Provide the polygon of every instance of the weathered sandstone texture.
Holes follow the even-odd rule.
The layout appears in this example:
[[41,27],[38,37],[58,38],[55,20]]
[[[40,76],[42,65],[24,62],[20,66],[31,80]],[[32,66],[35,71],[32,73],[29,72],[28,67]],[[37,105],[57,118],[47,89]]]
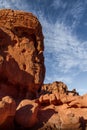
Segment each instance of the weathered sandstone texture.
[[[61,89],[61,85],[62,83],[62,86],[66,86],[66,85],[61,82],[55,82],[51,84],[50,85],[54,87],[54,83],[57,90],[56,92],[56,90],[50,93],[47,88],[48,93],[40,95],[39,98],[36,99],[31,101],[32,100],[26,99],[28,100],[22,100],[17,107],[16,112],[15,119],[17,123],[20,125],[16,127],[16,129],[17,129],[21,128],[19,126],[22,126],[22,129],[24,130],[28,128],[29,128],[32,130],[86,130],[87,128],[86,126],[87,122],[87,94],[83,95],[84,96],[79,96],[78,93],[76,95],[76,91],[68,91],[68,89],[67,87],[67,91],[64,92],[65,89],[65,87],[64,88],[64,90],[61,90],[61,92],[58,92],[58,89]],[[58,85],[57,87],[57,83],[60,84],[60,86]],[[48,86],[49,88],[49,83]],[[43,88],[44,90],[44,87]],[[52,91],[52,88],[51,89]],[[46,92],[46,89],[45,90]]]
[[[0,75],[1,89],[3,92],[3,88],[6,94],[8,93],[9,86],[12,91],[16,91],[15,92],[16,93],[9,92],[9,95],[14,96],[12,97],[18,96],[20,96],[25,93],[23,92],[25,91],[30,92],[26,95],[29,96],[35,96],[36,92],[40,89],[44,79],[45,73],[44,59],[43,54],[44,48],[43,39],[42,28],[37,18],[30,13],[26,13],[22,11],[17,11],[5,9],[6,10],[0,10]],[[19,95],[17,95],[18,93],[16,92],[19,89],[21,89],[19,91]],[[13,85],[16,89],[14,90]]]
[[80,96],[74,88],[72,91],[69,91],[67,85],[62,82],[58,81],[51,83],[47,84],[43,84],[44,79],[45,75],[45,70],[43,53],[44,49],[42,29],[41,25],[38,20],[33,14],[24,12],[22,11],[18,11],[7,9],[2,9],[4,10],[0,10],[0,130],[87,130],[87,94]]

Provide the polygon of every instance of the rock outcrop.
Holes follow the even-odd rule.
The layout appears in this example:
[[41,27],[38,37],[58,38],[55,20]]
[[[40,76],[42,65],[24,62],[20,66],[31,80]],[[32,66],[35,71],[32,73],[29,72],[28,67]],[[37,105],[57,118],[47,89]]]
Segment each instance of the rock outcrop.
[[2,9],[4,10],[0,10],[0,130],[86,130],[87,128],[87,94],[80,96],[74,88],[72,91],[69,91],[67,86],[63,82],[59,82],[57,81],[50,84],[43,84],[44,79],[45,75],[45,70],[43,53],[44,49],[42,29],[41,25],[38,20],[33,14],[21,11],[17,11],[8,9]]
[[[86,130],[87,118],[87,104],[86,102],[87,94],[82,96],[76,95],[68,95],[65,93],[62,94],[57,92],[53,94],[46,94],[39,97],[38,99],[31,101],[29,99],[27,100],[23,100],[19,105],[17,108],[16,113],[15,119],[17,123],[20,126],[22,126],[22,129],[24,130],[28,128],[32,129],[33,130],[69,130]],[[20,127],[17,127],[18,130]]]
[[[16,91],[19,89],[21,91],[17,92],[21,94],[19,96],[25,93],[23,92],[26,91],[28,92],[27,96],[35,96],[36,92],[40,89],[44,79],[45,73],[44,59],[43,54],[44,48],[43,39],[42,28],[37,18],[30,13],[26,13],[22,11],[17,11],[5,9],[6,10],[0,10],[0,81],[3,83],[5,83],[4,90],[7,94],[7,92],[9,88],[8,86],[13,86],[17,88],[15,91]],[[15,95],[10,95],[13,96]]]
[[44,94],[49,93],[49,94],[57,92],[62,94],[66,93],[68,95],[79,95],[74,88],[72,91],[69,91],[67,85],[60,81],[55,81],[55,82],[47,84],[43,84],[41,89],[41,93],[40,91],[41,95]]

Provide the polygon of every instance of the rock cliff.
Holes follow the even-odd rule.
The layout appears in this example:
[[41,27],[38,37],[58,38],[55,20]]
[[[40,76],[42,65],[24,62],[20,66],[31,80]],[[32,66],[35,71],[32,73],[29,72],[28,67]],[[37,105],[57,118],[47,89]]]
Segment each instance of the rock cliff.
[[69,91],[67,85],[62,82],[58,81],[51,83],[47,84],[43,84],[44,79],[45,75],[45,69],[43,52],[44,50],[44,41],[43,43],[44,38],[42,32],[42,28],[40,23],[36,17],[33,14],[21,11],[17,11],[8,9],[2,9],[4,10],[0,10],[0,130],[86,130],[87,128],[87,94],[80,96],[74,88],[72,91]]
[[[30,13],[26,13],[22,11],[17,11],[5,9],[6,10],[0,10],[0,75],[1,87],[2,91],[5,91],[6,89],[6,94],[8,93],[9,85],[11,90],[16,92],[15,93],[9,92],[9,95],[14,96],[18,94],[19,93],[21,95],[17,95],[20,96],[25,93],[24,92],[24,91],[28,92],[27,95],[27,96],[31,97],[36,95],[36,92],[40,89],[44,79],[45,73],[44,59],[43,54],[44,48],[43,39],[42,28],[37,18]],[[18,89],[20,89],[19,92],[17,94]],[[14,90],[13,85],[16,89]]]

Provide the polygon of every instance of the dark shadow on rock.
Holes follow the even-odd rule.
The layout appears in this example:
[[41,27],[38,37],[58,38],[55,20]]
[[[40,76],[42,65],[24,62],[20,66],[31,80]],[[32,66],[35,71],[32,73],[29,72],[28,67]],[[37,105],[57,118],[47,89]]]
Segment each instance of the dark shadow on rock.
[[[44,126],[44,123],[45,125],[48,121],[52,116],[52,115],[56,113],[53,109],[48,109],[46,110],[39,110],[38,115],[37,113],[38,117],[38,123],[33,126],[34,127],[29,128],[25,128],[21,126],[16,123],[16,124],[15,127],[16,125],[16,130],[38,130]],[[25,111],[28,107],[29,106],[25,106],[25,107],[20,109],[19,112],[21,111],[22,114],[24,110]],[[33,106],[30,106],[30,110],[32,107]]]
[[6,120],[1,126],[0,124],[0,130],[15,130],[14,121],[14,117],[9,116]]
[[[34,76],[32,76],[29,72],[28,74],[25,70],[26,70],[26,66],[24,63],[23,66],[24,70],[23,70],[20,69],[18,64],[14,58],[10,56],[8,56],[8,60],[6,60],[7,56],[6,58],[8,51],[8,45],[14,46],[15,45],[17,41],[12,41],[11,37],[6,33],[8,32],[4,32],[4,29],[2,28],[0,28],[0,57],[1,55],[0,60],[0,82],[2,82],[8,85],[9,85],[9,84],[17,89],[19,94],[19,97],[22,97],[25,92],[26,90],[26,92],[30,91],[30,96],[28,93],[28,97],[29,95],[31,99],[34,95],[35,97],[36,91],[34,88]],[[9,94],[11,93],[6,93],[6,95],[4,95],[4,96],[8,95],[11,96],[13,96]],[[17,95],[16,97],[18,97]]]
[[55,110],[51,109],[46,109],[48,110],[40,110],[38,113],[38,124],[36,124],[36,126],[31,129],[33,130],[37,130],[42,127],[44,126],[44,123],[45,125],[48,121],[52,116],[52,115],[56,113]]
[[80,121],[82,130],[86,130],[87,120],[86,120],[82,117],[80,117]]
[[[31,110],[33,106],[33,105],[30,104],[29,105],[26,105],[22,107],[20,109],[16,111],[16,114],[15,114],[15,120],[14,120],[14,123],[15,123],[15,130],[26,130],[27,128],[24,127],[17,122],[17,120],[19,120],[23,122],[23,119],[25,121],[26,118],[28,118],[28,115],[29,115],[29,118],[31,118],[32,115],[32,111]],[[28,129],[29,129],[29,128]]]
[[[36,92],[36,89],[35,91],[33,84],[34,86],[34,77],[25,71],[21,70],[18,65],[18,63],[14,60],[16,59],[10,58],[8,62],[6,61],[4,62],[2,68],[2,72],[0,74],[0,81],[3,83],[7,84],[9,88],[9,85],[13,87],[15,87],[15,88],[18,92],[19,93],[18,97],[20,98],[24,98],[25,97],[27,92],[29,92],[30,89],[30,93],[32,97],[31,98],[34,96],[35,96]],[[13,96],[8,94],[10,94],[11,93],[7,93],[9,96]],[[5,94],[4,96],[6,96]]]

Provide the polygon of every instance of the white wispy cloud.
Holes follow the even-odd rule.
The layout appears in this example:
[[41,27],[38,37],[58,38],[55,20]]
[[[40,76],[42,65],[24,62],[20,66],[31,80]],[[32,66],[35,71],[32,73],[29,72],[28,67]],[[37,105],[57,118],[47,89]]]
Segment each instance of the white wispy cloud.
[[[70,84],[73,84],[74,80],[78,74],[79,75],[82,71],[83,72],[87,71],[87,42],[85,41],[83,42],[78,39],[75,32],[75,35],[74,32],[74,28],[70,28],[70,27],[63,23],[61,23],[57,20],[55,24],[54,23],[50,23],[44,16],[43,13],[40,13],[39,17],[42,25],[43,25],[43,30],[45,38],[45,63],[47,72],[46,75],[45,82],[51,82],[56,80],[65,82],[68,86],[72,86],[72,88],[74,87]],[[80,89],[80,94],[84,92],[82,91],[86,89]]]
[[25,10],[29,9],[29,5],[27,5],[26,0],[25,1],[23,0],[16,0],[18,1],[12,0],[0,0],[0,8],[8,8],[21,10]]
[[77,0],[73,5],[70,11],[70,13],[74,19],[73,22],[73,27],[77,27],[75,26],[78,25],[80,23],[80,19],[81,20],[84,13],[86,7],[84,2],[80,0]]
[[62,0],[54,0],[51,6],[55,8],[56,9],[60,8],[60,7],[64,9],[67,5],[67,2],[63,2]]
[[[61,79],[63,81],[67,83],[69,83],[73,82],[74,77],[81,72],[87,71],[87,42],[81,42],[77,37],[77,36],[72,33],[72,30],[63,24],[60,24],[58,21],[54,24],[47,22],[46,19],[43,18],[41,21],[44,29],[45,41],[45,57],[46,65],[49,66],[47,65],[52,66],[47,69],[47,76],[46,80],[49,81],[57,80]],[[50,76],[49,80],[48,78],[48,74],[50,70],[53,76]],[[65,76],[64,78],[63,74],[61,78],[61,73],[66,75]],[[52,56],[52,57],[50,56],[51,54]],[[48,56],[49,54],[49,58]],[[51,67],[51,70],[50,69]]]
[[68,25],[70,20],[73,22],[70,22],[70,26],[73,28],[75,28],[80,22],[80,20],[82,17],[86,7],[85,5],[87,2],[84,1],[84,2],[80,0],[73,1],[69,2],[69,1],[58,0],[54,0],[52,4],[52,7],[57,10],[58,9],[60,8],[62,11],[61,10],[60,21],[63,22],[68,22]]
[[[80,1],[82,0],[77,0],[72,6],[70,13],[72,14],[75,19],[77,19],[83,15],[84,7],[84,2]],[[77,18],[77,16],[78,16],[78,17]]]

